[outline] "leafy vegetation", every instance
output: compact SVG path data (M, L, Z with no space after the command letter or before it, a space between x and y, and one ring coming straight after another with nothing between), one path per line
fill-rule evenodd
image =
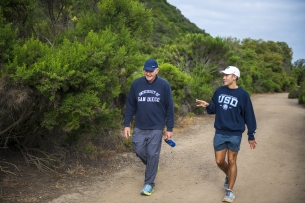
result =
M299 104L305 104L305 59L300 59L295 62L294 61L294 65L290 73L291 77L295 80L294 86L289 93L289 98L298 98Z
M145 60L150 57L157 59L160 65L160 76L168 80L172 87L175 104L176 117L203 113L202 109L196 108L193 104L196 98L209 100L216 88L223 84L218 71L229 65L237 66L241 71L240 85L250 93L279 92L290 91L289 98L299 98L299 104L305 104L305 59L300 59L291 65L292 51L287 43L259 40L212 37L185 18L177 8L169 4L164 0L56 0L52 1L40 0L8 0L0 2L0 95L0 142L1 150L18 150L32 164L36 165L41 170L53 170L63 159L64 149L74 147L87 155L94 154L101 156L107 149L124 150L131 147L130 140L122 140L121 131L126 99L132 81L142 75L142 67Z

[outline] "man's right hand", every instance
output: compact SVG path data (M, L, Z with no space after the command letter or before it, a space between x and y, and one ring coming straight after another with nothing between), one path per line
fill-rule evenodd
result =
M205 102L206 101L196 99L197 106L200 106L205 107L209 106L209 103Z
M124 127L124 136L127 140L130 135L130 127Z

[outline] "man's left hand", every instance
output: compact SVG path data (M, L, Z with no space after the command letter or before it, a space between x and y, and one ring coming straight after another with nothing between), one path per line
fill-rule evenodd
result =
M167 140L170 140L173 135L173 132L166 131L165 136Z
M250 140L248 141L250 145L251 150L252 149L255 149L257 144L255 140Z

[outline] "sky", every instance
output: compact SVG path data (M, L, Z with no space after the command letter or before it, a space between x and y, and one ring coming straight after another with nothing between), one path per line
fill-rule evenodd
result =
M270 40L276 42L286 42L291 49L292 47L293 56L292 63L299 59L305 59L305 0L266 0L262 1L258 0L167 0L168 3L179 9L184 16L201 29L203 29L213 37L231 37L239 39L249 38L257 40L260 39L266 41Z

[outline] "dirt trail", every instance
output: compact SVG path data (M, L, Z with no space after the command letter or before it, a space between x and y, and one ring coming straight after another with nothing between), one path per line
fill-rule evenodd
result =
M214 116L209 116L201 119L182 133L177 132L173 138L177 144L174 149L163 143L161 151L160 170L155 181L155 192L149 197L139 195L143 185L144 167L134 154L135 160L134 165L121 169L106 179L98 178L89 186L76 188L74 193L66 194L48 203L102 203L138 203L142 202L151 203L186 203L208 202L207 203L221 202L225 192L223 188L224 174L216 167L212 143L214 130L213 126ZM297 100L288 99L286 93L272 94L254 95L252 99L257 119L258 127L256 138L258 145L257 149L250 150L245 133L243 138L240 152L238 156L238 175L234 190L236 196L235 203L253 202L266 203L281 202L299 203L304 202L305 194L305 108L297 104Z

